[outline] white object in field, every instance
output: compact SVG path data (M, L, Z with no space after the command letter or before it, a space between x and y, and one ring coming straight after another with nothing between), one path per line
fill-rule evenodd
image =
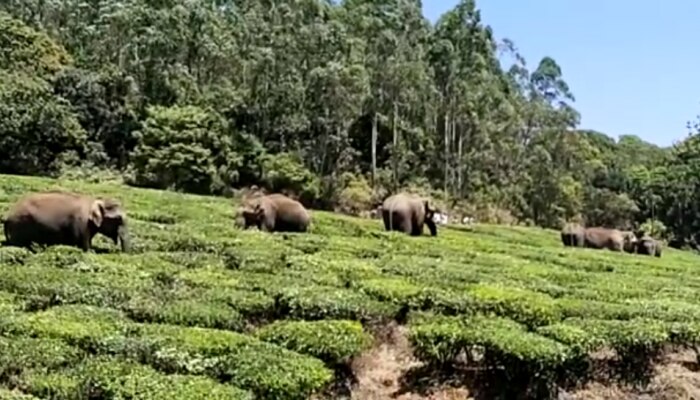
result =
M435 213L433 216L433 221L437 224L444 225L448 223L449 219L448 215L447 214L439 213Z

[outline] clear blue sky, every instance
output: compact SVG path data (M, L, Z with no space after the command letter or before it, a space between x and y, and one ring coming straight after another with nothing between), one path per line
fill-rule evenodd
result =
M697 49L700 38L700 1L692 0L663 1L659 0L476 0L484 22L491 26L497 39L505 37L512 39L532 70L543 56L550 56L557 61L576 99L574 105L581 114L581 128L598 130L616 138L621 134L634 134L649 142L666 146L687 136L686 122L695 120L700 111L700 53ZM458 0L423 0L424 13L433 22L456 4Z

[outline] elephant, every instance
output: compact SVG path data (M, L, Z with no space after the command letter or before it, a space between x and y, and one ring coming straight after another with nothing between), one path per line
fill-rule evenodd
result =
M599 227L584 228L584 247L596 249L602 249L606 248L612 251L624 251L628 253L634 253L636 248L637 239L634 233L630 231L623 231L616 229L612 229Z
M653 255L656 257L661 257L661 243L657 240L648 235L644 234L638 236L636 251L639 254L652 256Z
M561 239L564 246L571 247L583 247L584 245L585 228L578 224L568 223L562 228L561 233Z
M307 232L310 226L311 220L311 215L301 203L282 194L271 194L257 198L244 206L241 212L243 219L243 225L244 229L254 226L263 231L272 232Z
M437 235L437 228L434 220L435 210L429 205L429 201L415 195L404 193L399 193L386 198L381 206L381 210L385 229L388 231L400 231L413 236L419 236L423 234L423 228L424 224L428 226L432 237Z
M3 226L7 244L22 247L29 247L33 243L43 245L64 245L78 247L85 251L92 249L91 243L95 234L99 233L111 239L115 245L120 242L122 251L126 252L130 251L130 238L126 215L120 203L112 198L98 198L86 195L59 191L50 191L30 194L19 200L13 205L4 219Z

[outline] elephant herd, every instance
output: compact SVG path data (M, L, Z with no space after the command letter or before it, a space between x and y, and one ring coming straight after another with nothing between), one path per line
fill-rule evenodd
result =
M112 198L102 198L62 191L49 191L30 194L18 200L10 209L3 219L3 226L5 238L3 244L21 247L29 247L33 244L74 246L86 251L91 250L93 237L99 233L109 238L125 252L130 251L130 237L126 214L120 203ZM245 203L239 212L239 224L245 229L255 226L262 231L271 232L307 232L311 222L311 215L301 203L282 194L269 194ZM428 226L433 237L438 233L433 219L434 211L429 205L427 201L409 194L397 194L386 199L380 208L382 213L386 230L397 230L413 236L422 234L424 224Z
M76 246L85 251L91 250L93 237L99 233L109 238L125 252L130 250L130 237L126 214L118 201L110 198L101 198L61 191L49 191L27 195L16 202L10 209L3 221L5 244L29 248L32 244ZM268 194L245 201L238 214L238 225L246 229L254 227L267 232L307 232L311 222L311 215L301 203L282 194ZM586 227L576 224L568 224L561 230L561 240L565 246L591 248L661 256L661 243L642 232L635 233L599 227ZM432 207L427 199L408 193L399 193L388 197L376 208L382 217L385 230L402 232L412 236L421 236L426 224L432 237L437 235L437 227L434 220L437 210Z
M242 220L238 223L246 229L254 226L263 231L307 232L311 220L311 216L301 203L281 194L271 194L256 198L244 204L240 213ZM414 236L422 235L424 226L427 225L432 236L437 236L437 229L434 219L435 210L429 205L429 201L415 195L404 193L399 193L386 198L378 208L387 231L398 231Z
M571 247L582 247L596 249L607 249L612 251L632 253L661 257L661 243L642 231L636 232L600 227L584 227L578 224L567 224L561 231L561 239L564 246Z

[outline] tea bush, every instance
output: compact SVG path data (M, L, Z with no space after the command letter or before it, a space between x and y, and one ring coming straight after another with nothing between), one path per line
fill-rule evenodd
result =
M262 340L280 345L294 351L316 357L332 365L341 364L349 361L351 357L358 355L371 345L371 336L364 331L362 325L356 321L340 320L325 320L321 321L278 321L264 327L257 332L257 336Z
M252 400L254 396L250 392L203 377L172 374L168 375L160 373L150 367L124 360L117 360L105 357L89 358L75 366L58 372L46 373L39 371L34 371L24 377L28 391L35 395L48 398L63 399L96 398L164 399L190 399L195 398Z
M16 389L11 390L6 388L0 387L0 399L5 400L38 400L38 398L28 394L22 392Z
M593 352L609 348L619 365L631 367L616 372L627 380L650 368L668 346L692 347L700 343L700 281L695 254L665 248L663 258L563 247L557 231L481 224L468 227L440 226L438 237L413 237L384 230L381 221L312 210L313 226L308 233L266 233L234 226L236 200L126 187L114 182L93 183L0 175L0 210L7 210L16 199L30 191L58 189L118 198L123 204L130 222L133 251L125 255L109 239L96 235L94 253L63 246L29 249L0 246L0 396L70 399L104 396L108 398L225 398L304 399L339 386L337 371L375 343L370 333L389 321L407 325L415 356L442 373L454 373L453 364L464 361L492 372L513 391L532 386L554 391L565 376L585 377Z

